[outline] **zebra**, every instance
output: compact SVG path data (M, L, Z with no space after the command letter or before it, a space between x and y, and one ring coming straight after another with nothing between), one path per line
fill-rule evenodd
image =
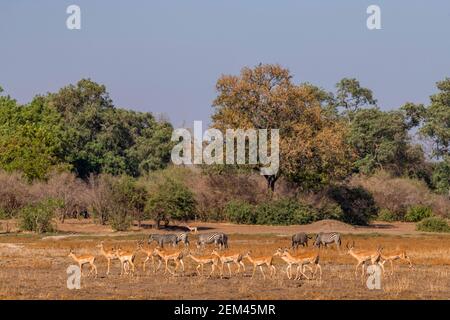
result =
M301 232L294 234L292 237L292 249L297 249L299 245L302 245L303 247L308 246L308 239L312 239L312 237L307 236L307 234L303 232Z
M148 240L148 244L150 244L154 241L156 241L161 248L163 248L164 244L171 244L172 246L176 246L179 241L178 235L174 234L150 234Z
M182 233L177 234L177 245L180 242L182 242L185 246L189 246L190 244L188 237L188 233L184 232L180 232Z
M216 233L212 233L200 234L197 243L197 248L202 248L207 244L211 244L213 243L220 248L228 248L228 236L225 234L221 232L214 232Z
M337 248L340 249L341 243L341 237L339 233L337 232L333 232L325 233L321 232L317 234L314 242L314 246L320 248L321 245L324 245L326 248L328 244L330 244L335 243Z

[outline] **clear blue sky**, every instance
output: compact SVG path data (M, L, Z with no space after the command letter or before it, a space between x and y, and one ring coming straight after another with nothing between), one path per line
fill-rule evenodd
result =
M450 75L450 0L418 1L405 0L377 1L354 0L338 1L199 0L118 1L96 0L53 1L49 0L1 0L0 5L0 84L6 92L22 102L27 102L36 94L52 91L86 77L106 85L116 105L132 109L166 114L177 127L185 121L188 127L195 120L208 121L212 110L211 103L215 96L215 82L221 74L236 74L244 66L253 66L259 63L278 63L290 69L296 82L307 81L331 91L342 77L356 77L366 86L373 90L383 109L396 108L407 101L426 102L435 89L435 82ZM80 5L82 12L82 29L77 32L66 29L66 7L71 4ZM369 31L366 27L366 7L371 4L380 5L382 12L382 30Z

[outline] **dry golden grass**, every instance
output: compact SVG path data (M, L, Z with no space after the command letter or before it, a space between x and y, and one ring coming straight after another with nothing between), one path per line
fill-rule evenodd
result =
M224 279L220 279L218 271L209 279L197 276L195 269L196 264L190 259L185 259L186 269L185 276L164 276L161 270L155 275L150 264L145 275L142 270L142 262L146 255L140 251L136 257L137 275L133 277L119 277L119 261L113 261L110 276L106 276L106 259L101 256L97 244L103 239L106 246L119 245L125 249L134 249L139 235L132 237L100 237L88 236L45 240L33 235L10 235L0 236L0 299L7 299L447 299L450 295L450 236L436 235L393 236L389 235L357 235L343 234L343 247L338 251L334 247L320 251L320 260L323 270L323 280L288 280L285 273L285 263L277 257L274 261L278 271L275 278L264 281L258 269L254 279L250 277L252 269L251 264L245 260L246 270L244 275L229 277L226 271ZM355 260L346 253L345 246L346 241L355 241L356 248L367 249L376 249L380 244L385 250L404 249L410 256L415 268L412 272L404 262L394 262L395 274L382 278L382 290L369 290L360 279L355 279L354 272ZM235 234L230 236L230 251L236 252L250 249L255 256L273 254L278 247L288 247L291 243L289 237L266 234L250 235ZM71 248L80 254L97 254L98 279L83 277L81 290L67 290L66 285L66 268L74 262L67 256ZM311 247L299 251L314 250ZM213 247L208 247L206 253L211 251ZM206 266L205 273L211 269ZM195 245L190 248L195 252Z

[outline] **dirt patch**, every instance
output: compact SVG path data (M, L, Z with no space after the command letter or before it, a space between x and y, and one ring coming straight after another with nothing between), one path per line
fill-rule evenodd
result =
M344 232L351 232L356 230L356 228L348 224L336 220L326 219L327 220L323 220L315 222L309 225L310 228L316 230L326 231L331 232L329 231Z

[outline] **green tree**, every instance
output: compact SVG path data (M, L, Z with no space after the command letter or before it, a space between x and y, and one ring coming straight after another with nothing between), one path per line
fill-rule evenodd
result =
M373 93L370 89L362 87L357 79L353 78L344 78L335 85L337 89L336 94L334 101L335 107L343 109L342 114L350 121L352 121L355 113L360 109L365 106L376 106L377 100L373 97Z
M386 169L397 174L403 174L409 161L408 159L414 155L409 144L408 128L403 113L398 111L393 111L385 112L376 108L362 109L355 112L350 127L350 132L349 141L356 151L357 159L355 162L355 168L359 171L366 173L371 173L377 169Z
M60 157L62 150L62 139L63 132L58 114L46 106L45 101L42 97L36 97L30 104L22 106L8 96L0 96L0 167L7 171L21 171L29 180L45 178L52 166L61 163Z
M156 121L150 113L138 112L115 108L104 86L87 79L82 79L75 85L69 85L54 93L47 96L48 105L60 114L65 128L64 145L64 160L73 165L74 169L79 176L86 177L91 173L109 173L114 175L127 174L133 176L137 176L146 172L165 167L170 159L170 152L172 144L170 140L172 127L169 123L162 121Z
M161 221L165 221L166 226L168 224L170 219L179 220L187 220L193 218L195 215L196 202L193 193L185 186L181 183L170 178L167 179L154 185L149 191L150 193L146 206L146 211L148 215L156 221L157 228L159 228Z

